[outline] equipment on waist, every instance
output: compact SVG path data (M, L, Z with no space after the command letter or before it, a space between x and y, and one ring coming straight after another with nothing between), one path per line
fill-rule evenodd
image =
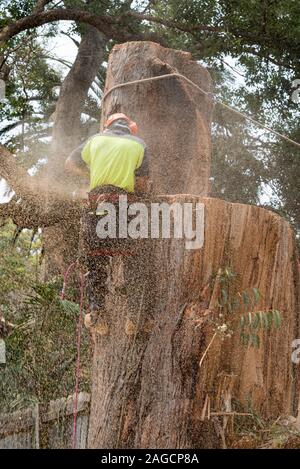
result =
M138 201L139 199L138 197L119 188L114 186L102 186L91 191L88 195L89 208L92 210L96 210L99 204L107 202L114 203L118 203L120 195L126 195L128 203L133 203Z

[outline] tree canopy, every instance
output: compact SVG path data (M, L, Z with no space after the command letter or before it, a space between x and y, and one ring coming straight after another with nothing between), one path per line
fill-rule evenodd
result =
M99 116L99 106L105 78L105 61L111 48L116 42L151 39L171 47L190 51L194 59L198 60L208 68L213 78L215 95L229 104L233 104L250 115L295 139L299 138L299 104L292 101L293 80L300 76L299 53L299 6L297 1L245 1L185 0L151 1L99 0L32 1L28 2L2 0L0 23L1 58L0 75L6 82L6 99L0 107L1 124L0 133L2 142L17 150L20 162L28 168L38 161L44 162L49 150L49 142L58 95L57 91L63 82L61 66L72 66L49 51L49 40L67 35L78 45L88 26L95 26L106 39L102 65L94 78L90 91L81 107L81 139L94 129ZM217 107L214 114L213 194L234 201L253 203L264 203L286 215L297 227L299 211L292 189L297 186L299 149L255 128L233 114ZM267 186L270 197L260 197ZM236 187L235 180L244 181ZM285 190L288 185L292 191Z
M0 105L0 142L17 156L10 159L1 147L0 174L16 193L10 203L0 205L1 230L0 241L4 255L0 265L2 277L0 302L8 319L15 318L20 326L29 321L28 327L11 336L9 346L18 352L9 356L13 366L7 370L2 384L8 408L12 403L9 394L18 402L24 400L18 389L27 387L27 397L46 399L56 397L52 383L62 381L56 392L65 392L63 378L67 393L72 389L72 374L74 366L74 346L66 346L71 340L74 345L74 320L78 312L74 304L62 304L58 298L59 282L44 282L42 269L36 259L42 255L43 234L38 229L58 222L65 216L55 207L45 223L45 216L32 218L36 215L28 198L27 188L17 184L18 177L28 170L37 177L51 161L51 144L59 139L57 146L68 136L70 146L98 128L108 55L114 45L121 42L151 40L166 46L191 52L193 58L208 68L213 79L215 96L297 141L300 141L299 104L292 100L293 80L300 77L300 13L298 0L62 0L0 0L0 78L6 83L6 94ZM300 152L298 148L254 126L244 119L217 105L214 112L213 124L212 195L231 201L262 205L278 212L300 229L300 211L298 197ZM61 58L51 45L53 39L67 38L77 46L77 56L74 62ZM18 232L8 219L24 230L13 250L10 241ZM55 339L65 347L63 359L55 350ZM67 312L62 331L57 327L61 311ZM74 109L74 89L81 92L78 109ZM47 378L43 366L50 359L52 378ZM34 342L29 335L41 331ZM35 228L33 239L26 228ZM45 350L41 355L41 342L44 337ZM52 381L46 387L46 378Z

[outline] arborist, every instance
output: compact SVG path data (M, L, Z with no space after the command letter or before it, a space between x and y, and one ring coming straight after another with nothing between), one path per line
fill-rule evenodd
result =
M119 195L127 195L129 199L136 196L144 196L150 191L149 164L146 146L145 142L136 135L138 130L137 124L124 114L117 113L110 116L105 123L103 132L93 136L71 153L65 163L66 170L84 178L89 178L90 183L89 202L89 209L82 218L81 241L80 249L84 251L85 265L88 269L87 282L87 293L91 312L85 316L85 326L94 329L101 335L107 335L109 331L109 320L106 313L105 304L107 269L110 257L116 252L116 245L121 246L116 240L97 238L96 229L98 220L97 207L100 201L117 203ZM122 239L122 247L127 243Z

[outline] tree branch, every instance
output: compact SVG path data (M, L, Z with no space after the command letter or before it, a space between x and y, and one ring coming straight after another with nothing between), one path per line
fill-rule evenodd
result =
M75 9L69 9L57 8L51 10L39 12L20 19L4 27L0 32L0 44L8 40L23 31L49 23L64 20L75 21L85 23L95 27L109 38L122 42L126 41L143 40L147 40L159 42L160 44L165 45L165 41L162 36L152 32L146 33L132 33L126 29L126 26L120 28L120 23L125 19L129 17L134 17L138 20L147 20L188 32L196 28L212 32L215 28L209 26L199 25L190 29L182 25L165 20L160 19L150 15L144 15L140 13L129 11L115 18L108 16L98 16L86 11Z
M257 51L252 47L248 47L244 49L243 53L247 53L269 61L274 64L278 66L282 66L283 67L291 70L296 71L296 68L285 62L276 59L271 57L270 55L266 56L265 56Z
M72 63L66 60L51 56L51 55L44 54L42 55L38 55L36 56L42 59L46 59L55 61L60 63L69 68L73 67L72 66Z
M65 193L63 198L54 188L53 191L45 192L46 183L45 178L33 177L28 174L26 170L22 168L16 163L15 158L6 148L0 145L0 174L14 191L17 195L7 204L0 204L0 218L5 219L11 217L16 225L20 227L32 228L33 229L38 227L49 226L60 222L68 216L77 217L80 210L76 202L66 197Z
M80 42L76 40L76 39L71 36L73 35L66 33L68 32L62 31L59 32L64 35L70 39L75 45L78 49L80 45Z
M90 12L77 9L59 8L55 8L47 11L36 11L31 15L20 19L4 27L0 32L0 43L8 40L23 31L49 23L63 20L80 22L88 24L96 28L109 38L120 42L131 41L148 40L157 42L163 45L167 46L166 41L163 35L151 32L145 33L132 33L122 22L131 17L139 21L147 21L150 23L158 24L190 34L194 35L198 32L217 33L229 33L235 36L259 43L260 38L250 31L233 30L220 26L213 26L202 24L198 24L189 26L179 22L169 20L141 12L130 10L114 18L108 15L98 16ZM293 69L290 65L270 58L268 59L274 63ZM268 43L273 40L270 38L262 37L263 43ZM252 49L248 51L255 55L261 55Z
M34 28L45 24L62 20L72 20L87 23L93 26L107 30L108 27L112 22L111 18L96 16L94 14L76 9L66 9L58 8L52 10L39 12L20 19L4 27L0 32L0 41L6 41L19 33L28 29Z
M170 27L174 29L177 29L183 32L192 33L197 31L216 32L224 32L224 28L223 28L201 24L191 26L187 26L182 23L176 21L172 21L161 18L151 15L137 12L133 11L130 11L123 14L122 17L130 16L140 20L144 20L152 23L156 23L161 25Z
M4 146L0 145L0 176L4 178L9 185L20 197L28 197L33 193L32 186L32 181L29 181L28 178L32 179L25 170L16 164L15 157Z
M96 28L109 38L122 42L130 40L155 40L163 44L163 38L154 33L132 33L125 29L120 27L118 20L108 16L98 16L86 11L75 9L66 9L59 8L37 13L31 15L20 19L4 27L0 32L0 44L8 40L23 31L49 23L64 20L75 21L85 23L95 27Z

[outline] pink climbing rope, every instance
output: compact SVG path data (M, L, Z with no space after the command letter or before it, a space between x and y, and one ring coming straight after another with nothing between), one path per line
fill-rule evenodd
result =
M75 389L73 405L73 424L72 447L74 449L76 449L77 424L78 408L79 383L80 381L80 366L81 344L82 320L83 313L84 299L84 274L80 271L80 308L79 317L77 325L77 333L76 346L77 352L76 361L75 384ZM60 296L61 300L64 300L69 277L71 273L75 268L78 262L78 258L77 260L69 265L64 275L63 283L63 287Z
M78 406L79 385L80 379L80 365L81 343L82 321L83 308L84 300L84 274L80 271L80 309L79 318L77 326L77 353L76 372L75 377L76 375L75 386L75 394L73 408L73 441L72 445L73 449L76 449L77 424Z
M75 261L69 265L64 275L63 280L63 285L60 297L62 301L65 297L65 293L69 277L70 274L77 264L78 263L78 259L75 260L77 261Z

